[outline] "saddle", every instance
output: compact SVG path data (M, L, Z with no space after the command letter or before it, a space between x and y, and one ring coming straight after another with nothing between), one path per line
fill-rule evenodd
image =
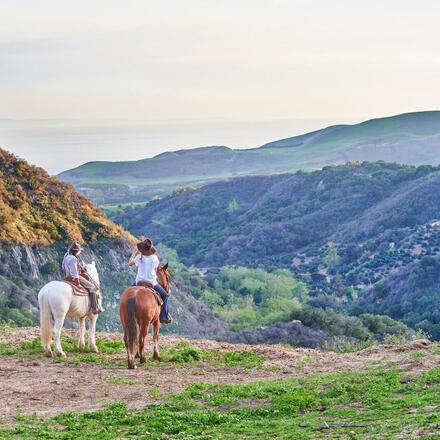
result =
M140 280L136 285L139 287L143 287L149 290L154 296L159 306L161 306L163 305L163 301L159 294L154 290L154 288L153 284L147 281Z
M76 284L71 276L66 276L63 281L72 287L74 295L81 296L88 296L88 291L80 284Z

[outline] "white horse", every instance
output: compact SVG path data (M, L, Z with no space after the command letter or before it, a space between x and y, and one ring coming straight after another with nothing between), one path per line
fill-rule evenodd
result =
M61 345L61 333L66 316L79 318L80 334L78 343L78 347L81 352L84 350L85 318L89 318L89 348L91 352L98 352L95 337L95 328L98 315L92 313L90 301L88 295L82 296L74 295L73 288L65 282L59 281L51 281L42 288L38 294L38 298L40 310L40 319L41 341L46 356L51 357L52 353L51 345L53 336L55 341L55 355L66 357ZM85 265L88 274L98 287L97 300L99 306L101 306L102 298L99 287L99 278L95 263L95 261L90 264Z

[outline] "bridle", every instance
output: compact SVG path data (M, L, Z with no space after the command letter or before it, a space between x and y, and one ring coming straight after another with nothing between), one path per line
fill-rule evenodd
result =
M160 284L169 294L170 290L169 275L168 276L167 270L160 266L158 272L160 272ZM165 288L164 281L166 281L167 288Z

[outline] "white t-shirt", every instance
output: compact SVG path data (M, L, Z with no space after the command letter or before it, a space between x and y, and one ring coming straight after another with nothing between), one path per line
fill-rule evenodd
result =
M135 264L137 268L136 284L140 280L151 282L154 287L157 283L157 279L156 270L159 265L159 260L157 256L153 254L154 255L148 256L142 255L137 255L134 259Z

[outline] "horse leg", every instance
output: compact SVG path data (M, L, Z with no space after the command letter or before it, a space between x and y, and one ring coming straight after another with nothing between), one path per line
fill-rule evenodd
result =
M79 336L78 347L81 353L85 352L84 351L85 344L84 340L85 330L85 319L86 318L82 317L80 319L79 317L80 332Z
M139 344L139 351L138 351L140 359L140 363L144 363L146 362L145 349L144 351L145 344L145 340L148 334L149 328L149 324L143 324L141 327L140 331Z
M154 348L153 355L153 359L156 360L160 361L160 357L158 349L159 335L160 325L160 321L158 318L153 324L153 344Z
M61 315L54 316L54 329L53 331L54 335L55 347L55 351L56 355L64 357L66 357L66 355L62 348L61 341L61 333L63 326L65 318L65 314Z
M100 352L99 351L96 345L96 341L95 337L96 331L96 323L98 315L97 315L90 313L89 316L89 348L90 352L96 353Z
M46 296L47 294L47 288L43 289L39 292L38 299L40 311L40 326L41 342L44 350L45 356L50 357L53 355L51 347L52 340L53 334L53 329L52 314L49 303Z

